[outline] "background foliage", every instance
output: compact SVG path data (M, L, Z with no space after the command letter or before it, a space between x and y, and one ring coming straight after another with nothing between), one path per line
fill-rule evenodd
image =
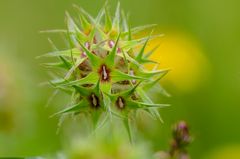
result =
M124 11L129 12L132 26L155 23L159 25L159 31L165 33L166 41L160 49L162 58L162 64L173 69L163 83L166 88L172 96L171 98L161 97L160 100L172 104L172 107L160 111L165 122L164 124L154 123L150 124L144 120L139 126L141 136L152 143L153 150L166 149L170 138L170 126L179 119L185 119L191 127L195 140L190 149L193 158L216 158L230 152L239 156L240 136L239 117L240 69L240 38L239 1L235 0L204 0L200 1L194 0L171 1L163 0L120 0ZM96 1L92 0L44 0L40 1L24 0L0 0L0 7L0 156L32 156L57 151L62 145L61 134L56 135L57 125L57 119L48 117L57 109L56 105L63 105L65 100L58 96L54 101L54 107L45 108L44 106L52 91L50 88L40 87L36 84L46 80L46 72L39 67L39 61L35 60L35 57L51 50L45 35L39 34L40 30L65 28L64 18L65 10L72 12L72 4L78 4L94 15L96 15L99 9L104 4L103 0ZM112 7L116 7L116 0L110 2ZM159 95L153 95L159 99Z

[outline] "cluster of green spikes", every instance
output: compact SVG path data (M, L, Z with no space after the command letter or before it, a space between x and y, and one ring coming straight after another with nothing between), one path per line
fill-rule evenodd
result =
M158 109L169 105L166 104L155 104L147 94L150 89L156 86L162 89L158 81L169 71L167 70L157 70L157 67L150 71L143 67L146 63L152 63L158 66L157 62L149 60L149 56L157 49L155 48L148 52L144 51L149 41L159 35L149 35L148 37L134 38L138 33L155 26L152 25L130 28L126 17L120 8L120 4L118 4L115 14L115 16L111 17L107 5L102 8L96 18L94 18L81 8L75 6L79 15L76 19L72 18L68 13L66 14L67 26L67 30L53 30L47 32L61 32L66 35L66 39L70 46L68 50L59 50L54 46L55 51L42 55L45 57L56 57L60 60L55 63L47 63L43 65L49 68L61 68L61 74L58 73L55 79L49 82L53 87L69 94L73 97L70 102L71 105L53 115L72 114L76 115L81 114L86 114L90 115L95 129L101 124L100 119L110 119L114 116L119 117L124 123L130 134L129 121L135 117L138 110L142 110L148 113L155 119L161 119Z

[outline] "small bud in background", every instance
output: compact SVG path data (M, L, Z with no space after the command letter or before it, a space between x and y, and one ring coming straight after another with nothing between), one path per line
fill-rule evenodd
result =
M186 147L191 143L192 139L191 134L190 136L189 128L186 122L185 121L181 121L174 125L173 130L173 138L171 144L170 152L169 152L172 157L178 159L190 159L190 158L186 150Z
M173 126L173 138L170 144L170 151L160 151L155 154L155 158L158 159L190 159L190 157L186 149L188 145L192 142L192 138L189 131L189 128L186 122L184 121L180 121Z
M182 148L191 143L191 139L192 140L189 133L189 129L188 126L185 121L181 121L175 125L173 129L174 145L175 148L177 145L177 148Z

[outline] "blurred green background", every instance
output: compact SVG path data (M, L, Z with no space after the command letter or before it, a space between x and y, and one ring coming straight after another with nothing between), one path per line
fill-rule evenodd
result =
M154 126L146 124L147 128L141 133L148 142L152 142L153 150L167 149L171 133L171 125L179 120L186 120L189 124L194 137L194 142L189 149L193 159L204 158L221 159L226 153L240 155L240 97L240 17L240 1L236 0L180 0L120 0L123 9L129 13L132 26L151 24L158 24L162 33L178 39L171 41L170 50L176 45L176 53L180 49L187 57L194 65L190 65L188 62L177 65L178 61L182 57L180 53L164 61L173 61L175 67L190 70L186 72L181 69L175 69L179 71L175 76L173 68L171 78L163 84L172 96L171 98L161 97L162 101L170 103L171 107L160 111L164 120L164 124L154 123ZM49 29L60 29L65 28L64 18L66 9L72 13L72 4L77 4L95 16L105 0L34 0L0 0L0 7L0 156L31 156L52 153L60 149L62 144L61 135L56 134L58 120L49 117L57 107L44 107L53 90L46 87L40 87L39 83L48 80L47 72L39 66L40 61L34 58L39 55L51 51L46 35L39 34L39 31ZM114 12L117 1L109 0ZM59 105L64 103L59 97L53 101ZM193 56L195 51L205 60L198 60L199 56ZM183 45L179 45L180 41L184 41ZM184 90L185 86L192 87ZM181 71L185 72L182 76Z

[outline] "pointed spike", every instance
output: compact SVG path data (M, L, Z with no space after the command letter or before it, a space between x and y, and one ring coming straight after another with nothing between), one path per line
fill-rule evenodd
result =
M138 91L138 95L140 96L143 101L143 102L153 104L152 100L148 97L146 93L143 89L139 87L137 91ZM164 121L162 120L160 115L157 109L155 108L149 108L145 111L148 111L154 119L158 119L159 120L162 122Z
M129 121L128 117L127 119L124 119L123 122L125 127L128 134L129 139L132 144L133 142L133 140L130 127Z
M79 45L78 43L80 43L80 42L84 42L88 40L88 37L82 32L81 31L76 31L76 33L72 33L73 34L76 36L76 40L77 40L77 42L79 42L76 44L76 47L78 47ZM71 33L71 32L70 33Z
M161 104L147 103L139 102L133 101L136 103L142 106L142 108L145 108L143 109L148 108L161 108L168 107L171 105L167 104Z
M144 58L139 62L142 64L150 63L153 64L158 64L158 62Z
M52 29L50 30L42 30L38 32L40 33L67 33L67 30L63 29Z
M121 34L120 32L119 34L116 41L114 46L109 54L106 58L106 62L107 62L109 66L113 66L114 64L117 51L117 49L119 41Z
M81 43L80 44L80 45L84 51L87 55L89 59L89 60L91 63L94 69L97 69L99 67L101 59L97 56L91 52Z
M138 104L140 103L135 102L135 101L131 99L127 101L127 102L128 109L135 110L143 108Z
M136 47L140 46L146 42L146 39L148 39L148 37L144 37L142 38L136 39L129 41L122 42L124 43L122 46L122 48L126 49L126 50ZM162 37L164 35L152 35L149 40L151 40L158 37Z
M57 47L56 46L50 38L48 38L48 42L49 42L51 46L54 51L58 51Z
M96 84L93 90L94 90L95 93L100 94L100 79L99 79Z
M92 22L90 23L94 23L95 20L94 19L89 13L82 8L75 4L73 4L73 7L77 9L78 12L80 12L80 14L84 15Z
M137 61L141 61L143 57L145 49L147 45L147 43L148 43L151 36L153 32L152 30L149 36L146 40L144 44L136 58Z
M132 29L131 29L133 34L136 34L142 31L147 30L149 29L157 26L157 24L152 24L148 25L136 27Z
M120 2L118 2L116 10L115 15L113 22L112 29L117 31L118 33L120 30L120 17L121 19L120 13L121 15L120 10Z
M101 118L101 113L98 109L97 111L93 111L91 115L92 115L93 129L95 131L96 131L99 120L100 116Z
M79 49L75 48L72 49L65 50L59 51L55 51L44 54L40 56L36 57L37 59L43 57L51 57L62 56L71 57L71 51L73 56L77 56L79 57L81 53Z
M159 44L152 49L152 50L145 54L145 58L149 58L160 46L160 44Z
M72 46L76 45L74 46L79 46L78 42L82 42L82 41L86 40L86 35L83 35L85 34L81 32L81 31L73 19L69 14L70 13L66 12L66 18L68 30L67 28L67 37L69 38L68 41L72 43L69 44Z
M155 65L152 69L152 71L157 71L158 69L160 64L158 63L156 64Z
M116 100L116 95L110 93L104 92L103 93L103 94L110 98L111 102L112 101Z
M162 123L164 123L164 122L158 110L156 109L158 108L154 108L150 109L150 111L154 118Z
M113 96L108 92L104 92L103 90L102 94L103 92L103 101L106 109L111 103L111 99L109 99Z
M75 30L80 31L80 30L77 26L73 19L68 12L65 12L66 18L67 23L68 31L73 32L77 31Z
M43 63L39 65L42 66L45 68L62 68L69 69L69 68L65 66L62 62L58 62L54 63Z
M106 112L104 116L103 114L104 118L100 124L98 124L98 127L97 125L96 130L102 128L107 122L107 120L109 116L108 112L107 114Z
M72 67L72 63L71 63L65 58L63 56L59 56L59 59L63 62L65 66L69 69Z
M55 97L58 95L59 91L57 88L50 96L45 105L45 108L49 107Z
M132 79L141 80L146 80L148 79L144 78L132 75L127 74L117 70L115 70L111 72L112 83L113 82L117 82L127 80L134 80Z
M129 65L126 55L126 53L124 51L122 52L123 56L124 62L127 68L128 68L128 73L129 71Z
M83 96L88 96L90 94L89 87L88 89L81 86L78 86L74 85L71 87L75 88L75 90Z
M65 79L69 79L74 71L78 68L78 66L86 60L86 58L79 58L76 62L71 68L70 66L70 69L67 73L65 77Z
M132 40L132 33L130 23L128 21L128 39L129 41Z
M149 79L157 75L164 75L170 70L167 69L165 70L151 71L147 71L139 70L136 74L141 77Z
M123 58L127 58L125 59L131 62L131 63L139 67L141 67L141 66L135 59L128 55L129 54L124 52L116 55Z
M67 108L52 115L51 117L52 117L66 113L68 113L78 111L87 107L87 101L86 100L82 100L81 102L73 106Z
M165 70L165 72L162 72L161 76L160 74L158 78L146 84L145 84L143 88L145 89L143 90L149 90L150 89L158 83L159 83L159 82L169 71L170 70Z
M58 79L56 80L49 81L47 82L51 85L54 85L55 87L66 84L68 81L64 79Z
M149 103L153 103L151 99L148 97L146 93L143 89L144 88L138 87L137 92L138 94L144 102Z
M84 33L87 35L89 34L92 28L92 26L84 16L84 15L81 14L79 17L80 17L81 25Z
M109 12L107 6L105 8L105 21L104 32L107 33L111 30L112 26L112 20L109 14Z
M89 35L88 36L88 41L90 41L90 43L94 44L92 43L94 43L94 39L96 35L97 29L96 25L94 25Z
M102 18L105 13L105 9L108 4L108 1L106 1L102 8L100 10L96 18L95 19L95 23L96 25L100 25L100 22Z
M128 21L128 16L126 16L124 11L123 10L121 11L122 21L123 31L126 32L129 30Z
M71 86L76 85L91 84L95 84L99 78L97 73L93 72L90 73L85 77L78 80L73 81L69 81L66 83L62 84L62 86Z
M139 82L132 88L124 92L120 93L121 95L125 97L129 97L134 93L137 88L138 87L139 87L142 82L141 81Z
M157 112L159 111L155 109L157 108L152 108L150 109L145 109L145 111L149 113L151 118L155 120L157 120L162 123L164 123L164 122L159 112Z
M64 92L70 95L72 94L72 89L59 86L55 87L55 88Z
M160 83L156 85L158 87L156 87L158 91L159 92L165 96L167 97L171 97L171 94L170 94L162 87Z

